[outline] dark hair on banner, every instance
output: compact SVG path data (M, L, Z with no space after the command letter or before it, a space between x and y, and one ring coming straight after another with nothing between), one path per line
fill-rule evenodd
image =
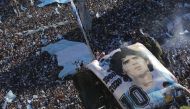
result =
M148 61L150 60L146 57L147 56L138 51L135 51L126 47L122 47L121 49L120 47L121 51L116 52L111 58L109 67L111 71L112 70L113 71L120 76L123 77L124 81L132 81L132 79L127 75L123 75L122 63L122 59L126 57L128 55L135 55L141 57L147 61ZM153 71L153 66L150 62L148 66L150 72Z

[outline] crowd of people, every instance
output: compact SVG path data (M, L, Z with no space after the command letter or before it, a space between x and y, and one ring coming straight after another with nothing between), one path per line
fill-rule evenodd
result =
M183 48L169 49L170 50L166 52L168 52L167 57L169 60L170 64L169 69L176 77L180 83L181 84L187 88L190 89L190 74L189 76L190 70L190 58L188 54L190 53L190 51L189 46Z
M132 1L128 1L118 2L114 5L114 9L108 9L108 12L104 13L105 12L100 13L101 17L94 20L92 28L92 36L95 37L91 41L92 46L97 49L98 48L100 52L102 51L106 53L106 54L115 49L118 48L119 44L126 41L130 44L135 43L133 40L143 43L144 45L148 45L149 48L155 49L154 45L150 44L150 41L145 38L142 34L141 37L137 35L143 27L144 33L147 33L157 41L159 42L163 52L163 59L165 64L170 66L166 66L178 79L179 77L179 82L184 85L189 87L189 68L190 64L189 59L189 39L188 34L184 35L176 34L179 36L175 36L177 30L172 32L168 30L167 24L173 20L180 14L182 15L188 12L189 7L179 7L179 4L188 4L188 1L162 1L146 0L138 1L134 0ZM187 19L182 21L183 29L188 29L187 25L190 21ZM155 55L154 50L148 49ZM168 32L171 36L167 35ZM98 41L101 40L101 43Z
M77 27L77 23L71 12L69 5L56 4L48 6L49 7L39 8L35 6L31 6L30 2L19 1L16 0L16 4L14 0L10 2L12 3L5 2L0 13L1 18L0 29L0 69L0 80L2 81L0 87L0 107L2 107L5 102L5 97L7 93L11 90L16 95L16 99L12 103L8 103L7 108L10 109L18 108L21 109L25 108L29 106L34 109L41 108L57 109L59 108L64 109L68 108L69 109L77 108L78 109L84 108L78 91L75 86L72 79L67 79L63 80L57 77L59 73L63 68L57 65L57 61L55 56L51 56L46 52L41 52L41 47L45 46L49 44L57 41L63 38L63 34L65 39L68 36L64 35L69 32L73 29Z
M70 4L54 4L40 8L36 6L37 0L34 0L34 4L28 1L22 0L11 0L11 2L1 2L0 5L0 77L1 84L0 82L0 103L3 104L6 93L11 90L18 96L13 103L8 104L8 108L13 108L24 107L30 104L34 109L39 108L75 108L79 109L84 107L80 97L79 98L79 93L73 83L73 79L63 80L56 77L62 68L57 65L56 57L51 56L47 53L42 53L40 48L64 38L69 40L85 42L82 34L77 24L77 21L71 10ZM141 28L161 43L161 47L165 40L170 40L165 32L168 32L165 20L167 17L171 17L178 8L178 3L187 2L174 0L172 1L140 0L123 0L119 1L115 0L106 1L86 0L86 6L93 19L92 22L92 27L89 32L89 37L90 45L95 53L100 54L106 54L118 47L122 42L126 41L130 42L131 38L136 34L133 34ZM189 88L190 80L189 71L190 73L190 58L188 55L190 52L188 41L186 46L172 48L172 47L163 46L162 48L166 55L170 65L169 69L179 79L180 83ZM29 104L27 100L33 100Z
M55 56L51 56L46 52L44 52L39 54L38 56L33 55L31 56L25 61L11 69L10 72L2 73L0 78L1 82L1 95L0 99L1 101L1 105L3 105L5 101L4 98L9 90L14 91L12 92L16 95L16 99L11 103L7 105L8 109L20 108L20 109L24 108L28 105L32 105L30 106L35 109L40 108L63 108L61 109L70 108L76 108L80 109L83 108L82 102L79 96L79 93L74 85L73 80L69 79L69 78L66 80L62 80L58 78L58 74L62 67L57 66L57 61ZM32 102L27 102L30 100Z

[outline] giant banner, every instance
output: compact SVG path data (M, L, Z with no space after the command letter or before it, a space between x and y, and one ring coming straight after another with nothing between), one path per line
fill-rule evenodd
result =
M163 109L188 107L188 102L187 97L190 94L188 90L179 84L178 84L177 80L173 74L165 68L147 48L143 44L138 43L128 46L123 46L113 51L109 54L103 57L100 61L96 60L87 65L87 68L91 70L105 85L114 96L120 105L124 109L156 109L154 108Z

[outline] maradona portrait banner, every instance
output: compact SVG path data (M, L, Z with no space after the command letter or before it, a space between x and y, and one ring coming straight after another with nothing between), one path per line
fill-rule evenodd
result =
M187 96L190 94L188 90L179 84L178 84L177 80L173 74L165 68L147 48L143 44L137 43L129 46L123 46L113 51L109 54L103 57L100 61L96 60L87 65L87 68L91 70L105 85L114 96L120 105L124 109L156 109L154 108L164 109L186 107L188 106Z

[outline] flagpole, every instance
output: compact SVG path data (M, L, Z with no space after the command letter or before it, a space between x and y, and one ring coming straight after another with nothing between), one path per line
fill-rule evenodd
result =
M93 53L92 48L91 49L90 44L85 31L82 24L81 20L76 7L73 1L74 0L70 0L71 4L71 6L76 15L79 26L83 34L87 45L91 52L92 57L95 59L95 57Z

